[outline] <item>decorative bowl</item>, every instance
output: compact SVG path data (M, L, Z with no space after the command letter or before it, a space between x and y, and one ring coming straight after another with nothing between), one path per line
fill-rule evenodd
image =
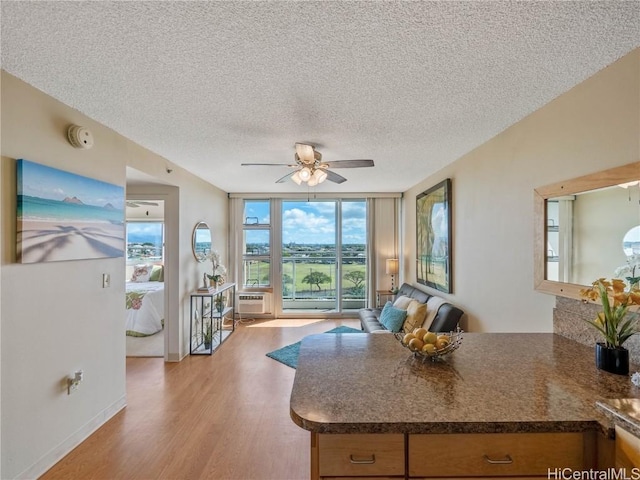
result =
M463 330L458 328L456 331L448 332L437 332L436 335L437 339L443 338L448 340L445 345L439 348L434 345L434 348L425 350L412 348L409 344L404 343L404 339L407 334L401 332L399 333L395 333L394 336L399 340L401 345L411 351L416 357L425 358L429 358L433 360L446 356L456 350L460 345L462 341L462 336Z

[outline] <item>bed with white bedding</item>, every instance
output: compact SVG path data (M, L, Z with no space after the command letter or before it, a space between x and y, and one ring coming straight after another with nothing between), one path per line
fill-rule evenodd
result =
M126 335L139 337L152 335L163 329L164 321L164 282L160 281L138 282L126 282Z

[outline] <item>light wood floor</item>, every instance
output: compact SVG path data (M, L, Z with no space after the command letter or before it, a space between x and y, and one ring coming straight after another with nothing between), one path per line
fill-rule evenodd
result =
M310 470L310 435L291 421L289 413L289 401L295 370L265 356L267 352L299 340L305 335L323 332L341 324L359 329L358 320L326 320L313 323L280 320L237 325L235 333L211 356L189 356L179 363L165 363L159 358L127 358L127 407L108 422L45 474L41 479L88 480L143 479L297 480L308 479Z

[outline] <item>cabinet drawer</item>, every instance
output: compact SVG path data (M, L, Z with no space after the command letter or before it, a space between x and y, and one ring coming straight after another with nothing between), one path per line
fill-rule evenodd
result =
M319 477L336 476L377 476L386 475L390 476L399 475L404 476L405 465L404 458L404 434L320 434L318 440L319 464Z
M410 435L408 449L409 477L484 476L537 475L547 476L549 468L558 467L580 469L585 467L585 436L581 433L551 433L517 434L438 434Z
M640 467L640 439L627 431L616 425L615 430L616 439L615 442L615 461L616 467L624 467L629 468Z

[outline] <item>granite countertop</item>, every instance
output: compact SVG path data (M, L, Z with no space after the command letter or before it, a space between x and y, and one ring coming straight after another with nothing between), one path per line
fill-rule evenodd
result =
M635 435L640 437L640 399L636 398L623 398L619 399L607 399L596 402L597 405L614 424L621 426Z
M464 333L460 348L437 362L416 357L389 334L368 334L353 333L309 335L302 340L298 366L291 395L290 414L295 423L306 430L321 433L493 433L516 432L575 432L599 429L612 436L613 420L596 402L640 397L640 389L631 383L629 377L611 374L597 369L594 364L594 349L553 333Z

